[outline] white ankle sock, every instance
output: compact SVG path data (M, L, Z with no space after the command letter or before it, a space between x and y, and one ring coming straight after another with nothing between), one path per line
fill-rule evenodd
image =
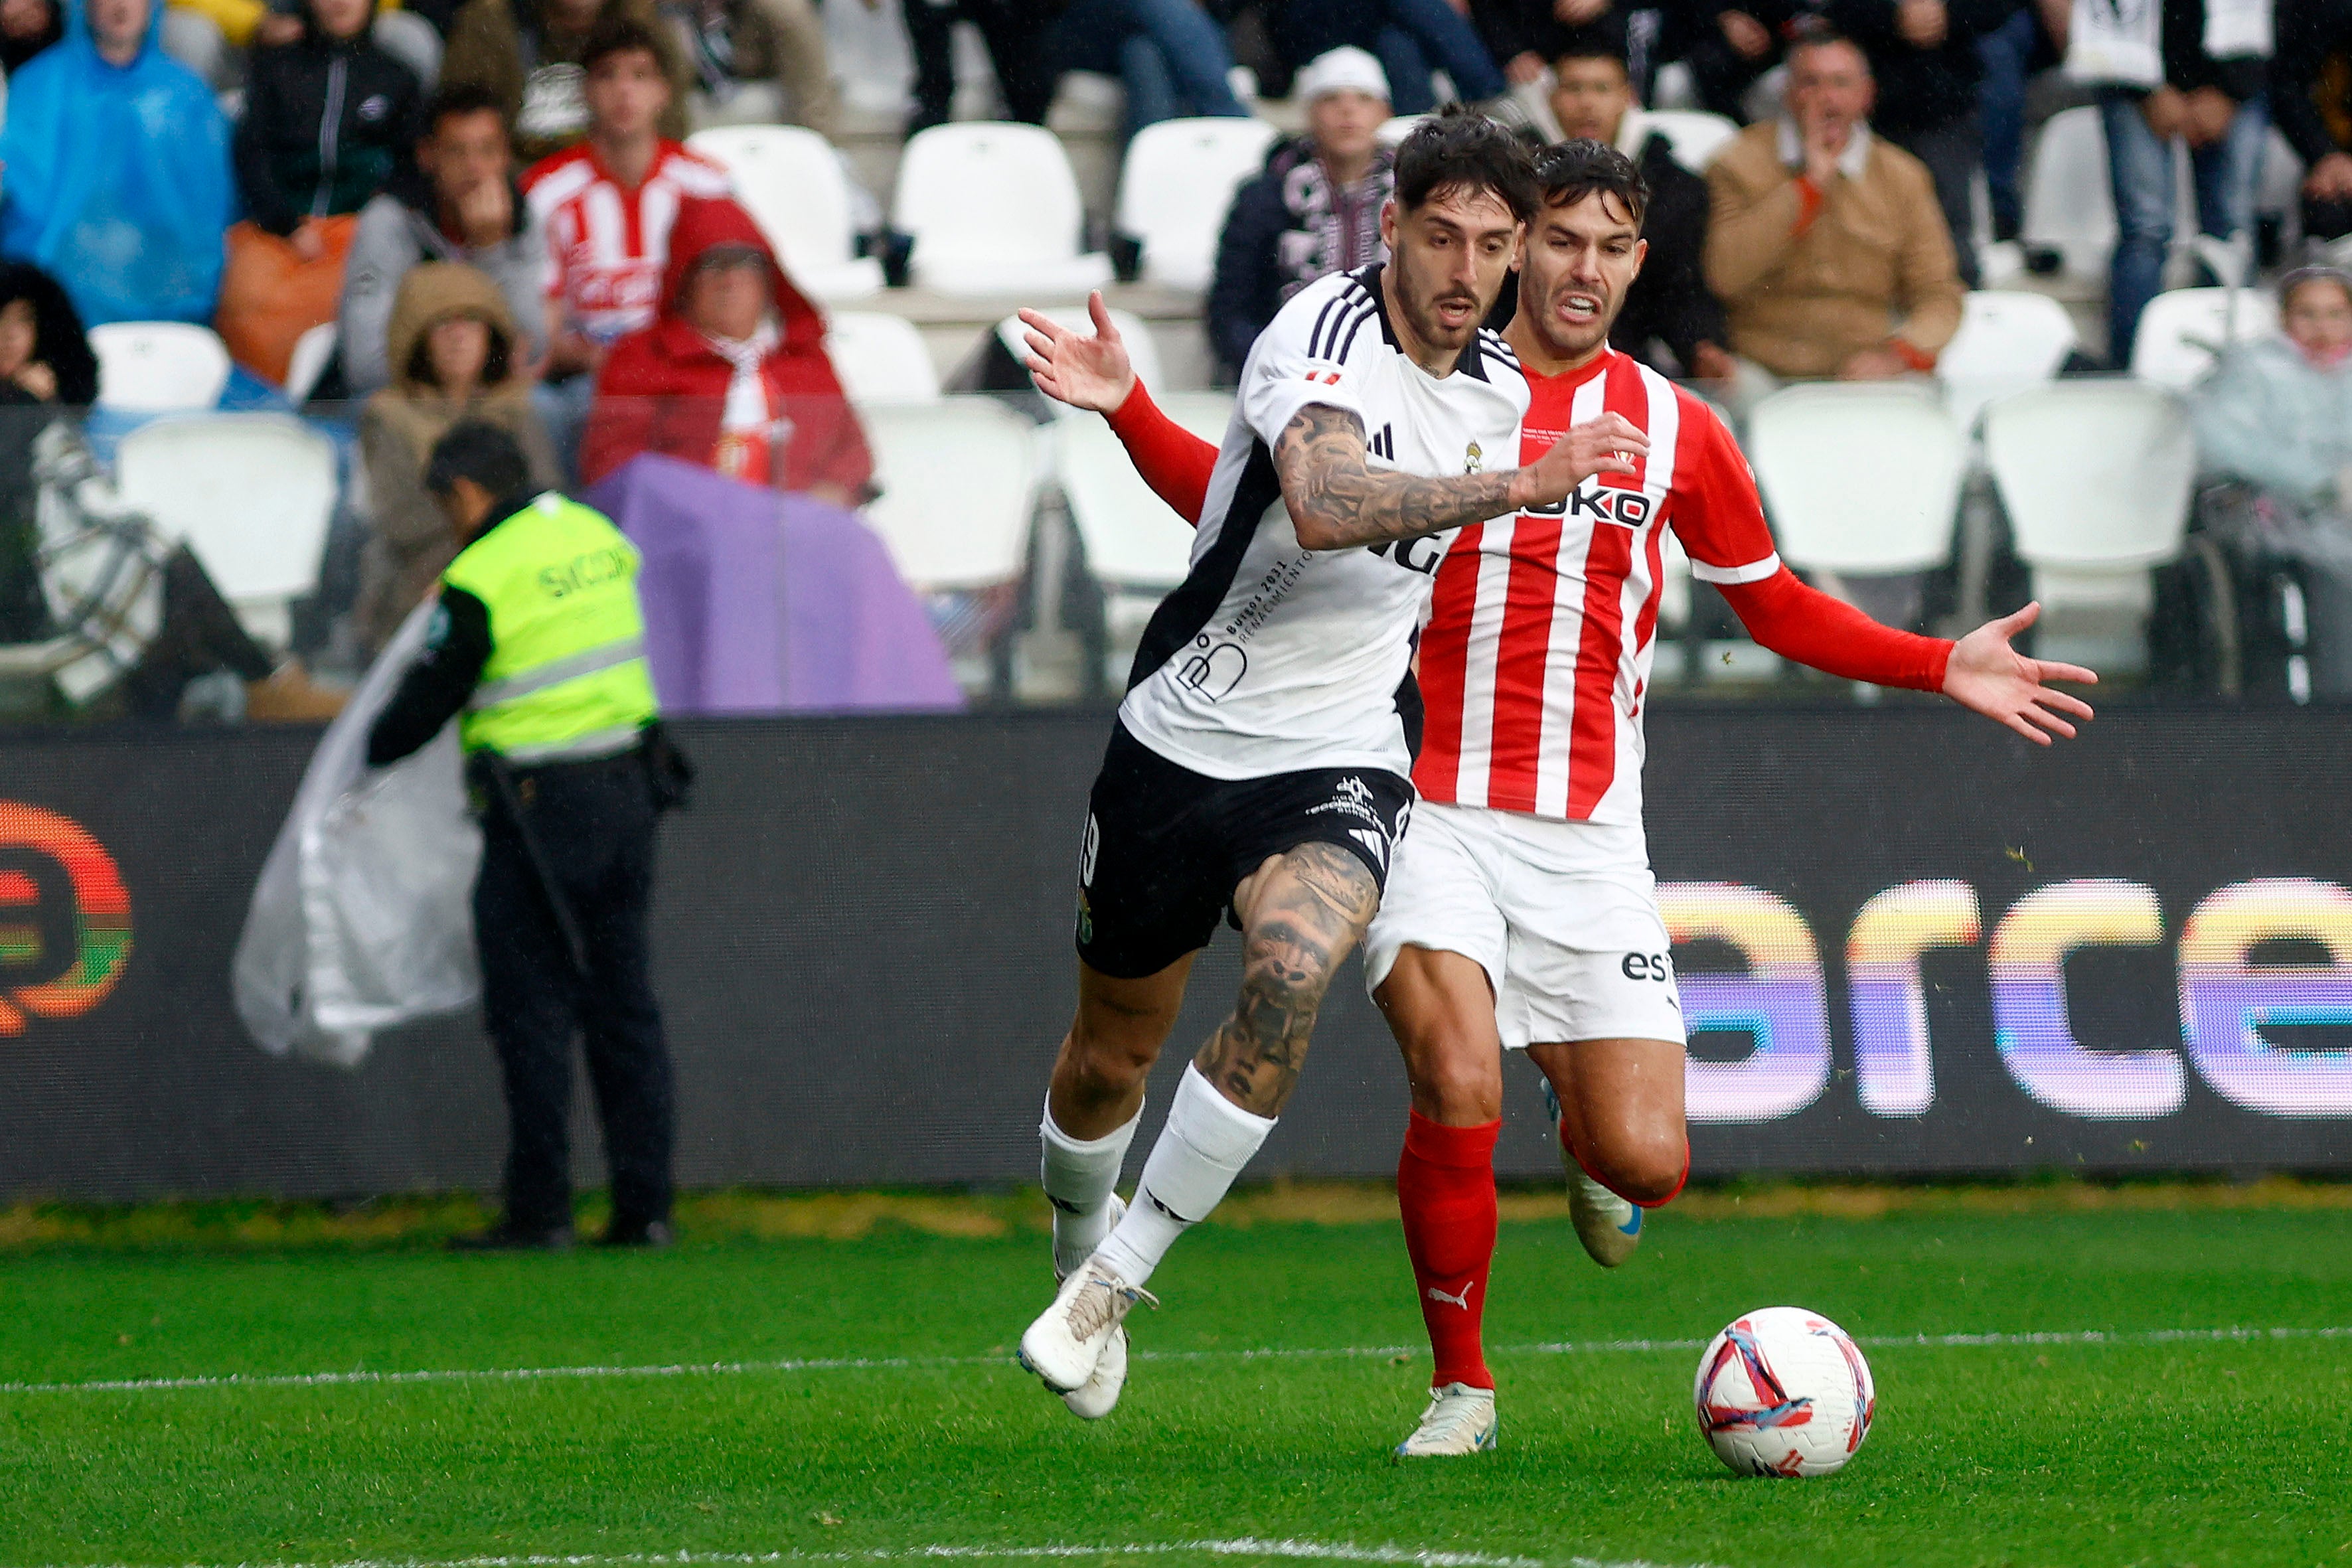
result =
M1146 1162L1134 1200L1121 1222L1097 1250L1129 1285L1143 1285L1180 1235L1211 1213L1277 1122L1234 1106L1189 1063L1165 1125Z
M1078 1268L1102 1242L1108 1230L1108 1206L1125 1158L1141 1117L1141 1106L1129 1121L1096 1141L1074 1140L1055 1123L1049 1096L1040 1129L1043 1150L1041 1175L1044 1189L1054 1207L1054 1238L1056 1269L1065 1276Z

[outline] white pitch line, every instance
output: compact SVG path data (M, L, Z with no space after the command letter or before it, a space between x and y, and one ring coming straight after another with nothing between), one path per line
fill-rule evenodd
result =
M1612 1562L1580 1556L1554 1561L1530 1557L1278 1538L1242 1537L1171 1542L1089 1545L999 1546L940 1544L824 1552L792 1552L481 1555L449 1559L392 1558L225 1564L181 1564L177 1568L767 1568L798 1564L850 1564L937 1561L1052 1560L1112 1556L1190 1554L1273 1558L1417 1568L1668 1568L1644 1560ZM133 1568L127 1564L51 1565L47 1568Z
M62 1394L479 1383L715 1377L770 1373L921 1370L1012 1365L1009 1354L870 1358L846 1357L630 1365L566 1365L535 1368L443 1369L326 1372L288 1374L207 1374L136 1379L0 1383L0 1395ZM1872 1349L2056 1346L2157 1346L2179 1343L2257 1342L2352 1338L2352 1327L2224 1327L2141 1331L2064 1331L1859 1336L1856 1342ZM1383 1346L1136 1352L1139 1361L1191 1363L1270 1360L1362 1359L1413 1355L1421 1346ZM1643 1353L1699 1351L1709 1342L1694 1338L1543 1342L1489 1348L1491 1355L1564 1355Z

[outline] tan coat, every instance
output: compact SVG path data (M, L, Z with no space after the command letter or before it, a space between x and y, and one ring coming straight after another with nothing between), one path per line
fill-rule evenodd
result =
M1706 282L1727 309L1731 350L1782 377L1833 377L1850 355L1896 336L1932 358L1958 329L1963 293L1951 241L1926 166L1911 155L1873 136L1859 179L1838 175L1808 225L1795 173L1780 161L1777 122L1752 125L1727 146L1707 172L1712 210L1706 250Z
M529 382L517 364L515 325L499 288L483 272L461 264L428 262L409 270L399 289L389 331L393 384L364 405L359 434L369 488L371 528L362 556L360 589L353 613L354 629L371 655L383 647L413 608L429 595L458 549L448 521L423 483L432 448L460 419L479 419L503 427L516 437L531 466L533 486L546 489L561 482L554 450L531 407ZM412 374L418 348L433 326L459 315L479 318L508 345L509 363L505 378L459 403Z
M530 70L523 55L519 14L528 7L535 14L540 0L467 0L452 19L440 79L445 86L461 83L480 88L499 98L514 139L519 166L525 168L578 141L539 137L518 124ZM692 84L685 58L676 47L676 36L649 0L608 0L599 16L619 14L638 21L653 34L663 53L663 66L673 85L673 101L657 127L662 137L681 141L688 132L687 105ZM575 63L587 35L565 38L542 30L544 52L537 66Z

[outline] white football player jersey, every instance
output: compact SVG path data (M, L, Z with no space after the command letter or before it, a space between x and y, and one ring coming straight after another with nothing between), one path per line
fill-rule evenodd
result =
M1228 781L1314 769L1370 767L1408 773L1411 764L1400 705L1418 705L1408 690L1413 637L1451 532L1384 546L1310 552L1299 544L1279 486L1272 452L1286 426L1309 404L1351 412L1363 422L1372 466L1435 478L1516 466L1528 385L1499 336L1482 329L1451 375L1433 378L1401 352L1388 321L1378 265L1321 279L1296 294L1259 338L1249 356L1204 505L1187 580L1158 607L1139 645L1120 720L1137 739L1173 763Z

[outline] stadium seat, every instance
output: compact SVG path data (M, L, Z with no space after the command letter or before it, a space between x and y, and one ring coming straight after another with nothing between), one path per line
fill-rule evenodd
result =
M416 12L402 9L378 9L372 26L372 40L381 48L410 68L428 99L437 88L445 49L442 37L432 23Z
M1964 467L1965 435L1940 400L1917 384L1815 384L1786 388L1758 404L1749 416L1747 446L1783 559L1797 568L1862 576L1916 573L1948 559Z
M919 406L878 406L864 412L882 495L867 506L867 517L885 542L903 578L919 592L961 591L1013 582L1023 574L1037 483L1034 426L992 396L958 396Z
M828 317L827 353L852 402L863 407L885 403L936 403L940 394L938 373L919 330L905 318L883 312L842 311Z
M331 321L306 330L297 340L292 351L284 389L289 399L299 406L307 401L333 358L339 341L339 323Z
M1168 120L1141 129L1129 143L1120 179L1116 226L1142 244L1142 279L1179 289L1204 291L1213 277L1217 244L1235 190L1260 169L1279 132L1262 121L1224 118Z
M291 602L316 590L329 524L338 496L338 456L331 439L295 417L276 413L204 414L153 421L123 437L115 455L116 488L121 502L149 517L160 537L186 542L256 639L283 648L289 638Z
M2131 371L2135 377L2177 390L2185 390L2201 378L2213 365L2218 351L2228 343L2264 336L2278 331L2277 302L2269 293L2256 290L2202 288L2169 290L2154 298L2142 314L2134 342Z
M1145 625L1161 599L1188 574L1195 532L1192 521L1176 515L1144 482L1124 447L1101 419L1089 417L1058 424L1057 479L1085 552L1087 574L1102 591L1104 631L1102 653L1104 681L1115 690L1123 679ZM1228 392L1164 393L1156 401L1181 426L1212 443L1222 444L1234 403Z
M709 129L693 133L688 146L728 169L742 204L758 223L795 281L818 300L827 303L867 298L884 288L881 264L873 258L857 256L848 178L834 148L818 132L796 126L744 125Z
M1698 110L1642 110L1637 132L1654 132L1665 136L1676 162L1693 173L1703 174L1725 144L1739 134L1738 123L1727 117Z
M922 131L908 141L900 163L894 205L894 226L913 237L912 274L916 283L951 294L1018 294L1042 298L1079 294L1109 282L1112 268L1106 254L1079 251L1085 213L1067 155L1052 133L1034 125L991 122L947 124Z
M2030 247L2047 247L2062 253L2066 273L2081 279L2103 279L2117 234L2103 125L2097 107L2086 106L2062 110L2044 122L2033 149L2026 187L2021 238Z
M1983 417L1987 460L2011 521L2018 555L2032 569L2033 595L2043 605L2044 620L2035 637L2038 655L2121 671L2146 668L2146 621L2152 603L2150 569L2179 555L2189 513L2197 457L2184 406L2175 394L2162 387L2120 378L2059 383L2011 395L1989 405Z
M88 335L100 365L99 406L124 412L154 413L210 409L217 404L231 372L231 359L218 336L206 327L169 321L110 323L92 328Z
M1128 351L1134 373L1147 387L1159 388L1166 385L1163 360L1150 327L1139 318L1126 310L1113 309L1108 312ZM1004 317L997 325L998 339L1017 363L1025 363L1028 353L1025 328L1016 314ZM1087 307L1080 305L1045 308L1042 312L1065 327L1091 336L1093 329ZM1078 416L1084 412L1055 403L1054 410L1065 417Z
M1972 430L1984 405L1995 398L2053 379L2079 342L2073 319L2063 305L2045 295L2023 291L1979 290L1965 294L1960 328L1938 358L1936 374L1944 386L1947 404L1964 434Z

